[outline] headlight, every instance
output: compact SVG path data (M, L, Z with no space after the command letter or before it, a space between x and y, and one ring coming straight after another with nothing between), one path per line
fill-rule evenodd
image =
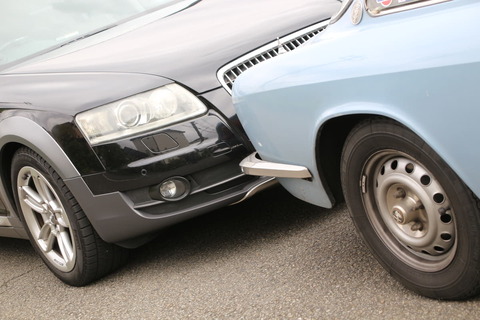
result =
M176 84L170 84L165 86L129 97L79 114L76 117L77 124L91 144L94 145L116 140L129 136L170 125L178 122L204 114L207 110L206 106L196 97L187 90Z

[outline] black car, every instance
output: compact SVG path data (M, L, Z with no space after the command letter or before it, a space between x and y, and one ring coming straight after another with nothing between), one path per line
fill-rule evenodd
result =
M0 39L0 178L0 236L29 238L44 261L57 277L71 285L84 285L110 272L125 262L128 248L134 248L148 241L159 229L223 206L239 202L272 183L268 178L245 176L237 164L253 150L237 119L229 94L233 81L244 70L267 59L296 48L326 27L328 18L338 10L339 2L334 0L206 0L202 1L188 0L22 0L2 4Z

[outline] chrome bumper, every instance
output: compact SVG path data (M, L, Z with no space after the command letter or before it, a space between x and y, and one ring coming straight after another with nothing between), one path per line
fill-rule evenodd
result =
M250 155L241 161L240 166L242 170L245 174L257 176L265 176L281 178L294 178L307 179L313 177L309 171L306 167L301 166L277 163L260 160L256 152L255 152Z

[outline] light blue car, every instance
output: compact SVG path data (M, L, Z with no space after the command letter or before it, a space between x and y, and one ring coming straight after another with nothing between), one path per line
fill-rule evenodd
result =
M234 101L240 120L258 153L246 158L241 165L245 173L278 177L281 184L296 197L317 205L328 208L345 198L357 230L383 266L406 286L425 296L443 299L466 299L480 293L480 36L480 0L348 0L326 29L302 48L257 66L240 76L234 86Z

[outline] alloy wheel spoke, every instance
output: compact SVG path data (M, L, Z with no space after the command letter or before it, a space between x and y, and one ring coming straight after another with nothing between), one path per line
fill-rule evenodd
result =
M25 197L24 202L33 210L37 212L41 213L44 211L44 207L42 206L43 202L43 200L37 192L28 186L24 186L20 188L25 192Z
M39 195L43 200L43 201L47 203L53 200L54 198L50 189L46 182L39 176L33 178L33 181Z
M51 231L46 241L45 242L46 246L45 248L45 252L49 252L52 251L55 243L56 238L54 234Z
M47 253L51 251L53 248L55 242L56 236L52 233L50 225L44 224L39 233L38 238L39 242L43 243L44 245L40 246L42 250Z
M61 230L57 236L57 239L61 254L65 261L71 261L74 256L74 252L70 237L68 230Z
M49 236L51 233L51 229L49 225L48 224L44 224L40 230L40 232L38 234L38 240L43 240L43 241L47 240Z
M65 218L65 213L63 208L60 204L59 206L59 200L57 199L54 200L56 201L51 201L49 204L53 212L54 213L59 225L64 228L69 228L68 222L67 224L68 219Z

